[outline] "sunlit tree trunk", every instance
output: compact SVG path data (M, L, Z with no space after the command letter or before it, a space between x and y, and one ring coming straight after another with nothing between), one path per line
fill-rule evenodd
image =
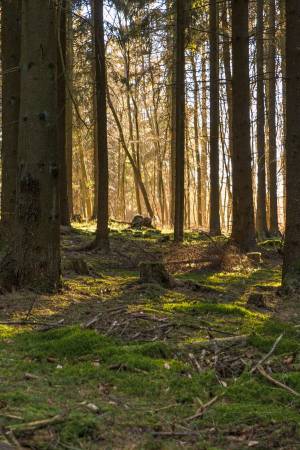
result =
M175 135L175 209L174 232L174 238L175 242L179 242L183 241L184 235L184 213L185 209L184 205L185 153L185 50L186 6L185 0L176 0L176 84L176 101L175 116L176 120Z
M248 23L248 10L249 2L244 0L232 0L232 24L233 80L232 84L233 104L233 141L232 168L233 190L233 210L232 241L243 251L250 251L255 245L255 238L254 215L251 162L250 133L250 97L249 74L249 46Z
M264 4L263 0L257 0L257 16L256 41L257 49L256 53L257 75L257 157L257 200L256 223L256 230L259 238L264 239L268 233L267 227L266 204L266 181L265 158L265 117L264 94L264 29L263 22Z
M96 246L102 250L109 250L109 230L108 226L109 214L109 209L108 205L109 199L109 181L108 158L107 125L107 103L106 94L107 90L105 46L104 35L103 0L94 0L94 19L95 41L96 71L96 87L97 121L98 168L99 172L97 207L97 217Z
M267 89L268 115L269 149L268 154L269 176L269 230L272 235L278 235L278 216L277 193L277 156L276 133L276 43L275 4L275 0L268 0L268 49L269 47L267 62Z
M220 220L220 203L219 180L219 120L220 116L219 111L219 40L218 36L219 28L219 24L217 0L210 0L209 5L210 31L209 35L210 49L210 217L209 230L212 235L221 235Z

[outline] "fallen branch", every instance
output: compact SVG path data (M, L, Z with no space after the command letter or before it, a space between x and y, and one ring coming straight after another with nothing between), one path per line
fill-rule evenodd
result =
M85 328L85 329L89 328L97 322L100 318L100 314L98 314L95 316L87 322L81 324L81 328Z
M271 357L275 350L281 340L283 336L283 334L281 334L276 340L273 345L269 352L264 356L261 359L251 370L250 373L253 374L257 369L260 366L264 363Z
M47 419L40 420L21 424L12 425L7 427L9 433L14 431L19 432L31 431L49 426L55 424L60 423L65 419L66 415L64 414L60 414Z
M259 366L258 365L257 370L259 373L273 384L287 391L291 394L295 396L300 397L300 393L299 393L293 389L281 382L275 379L264 370L263 367Z
M213 398L208 402L202 406L201 407L194 415L189 417L184 420L186 421L191 421L202 417L208 409L218 401L218 400L222 397L218 395Z

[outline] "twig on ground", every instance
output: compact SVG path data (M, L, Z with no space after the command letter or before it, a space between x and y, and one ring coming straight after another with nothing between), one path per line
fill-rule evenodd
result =
M31 431L49 426L55 424L60 423L65 420L66 416L65 414L60 414L47 419L40 420L21 424L12 425L7 427L8 431L9 432L13 431L20 432Z
M98 314L95 316L87 322L81 324L81 328L89 328L97 322L100 318L100 314Z
M281 334L276 340L273 345L269 352L261 358L259 362L250 370L250 373L253 374L258 368L260 366L264 363L271 357L275 350L281 340L283 336L283 334Z
M258 365L257 370L259 373L273 384L287 391L291 394L295 396L300 397L300 393L291 388L283 383L275 379L264 370L263 367L259 366Z
M220 395L213 397L211 400L202 406L201 407L194 415L189 417L184 420L186 421L191 421L202 417L208 409L218 401L221 397Z

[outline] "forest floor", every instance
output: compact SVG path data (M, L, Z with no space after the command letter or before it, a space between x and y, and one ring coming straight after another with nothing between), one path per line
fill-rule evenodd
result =
M281 275L277 240L270 240L260 244L263 262L251 264L235 255L222 256L225 239L210 240L205 234L187 233L185 243L176 247L166 235L154 230L135 231L116 226L112 231L110 256L80 250L93 238L93 225L75 225L72 231L63 230L63 250L64 286L58 294L40 295L30 292L17 292L0 296L0 421L0 448L61 449L146 449L204 449L208 450L277 449L300 449L300 299L281 297L278 293ZM149 260L164 261L168 270L182 282L172 289L149 283L139 283L139 262Z

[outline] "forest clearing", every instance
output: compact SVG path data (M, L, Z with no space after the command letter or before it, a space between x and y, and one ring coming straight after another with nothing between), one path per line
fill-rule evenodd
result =
M96 253L77 250L92 239L93 226L80 225L63 233L64 288L55 295L36 295L29 292L9 294L1 298L0 320L1 396L0 420L4 435L10 443L12 435L24 448L129 449L166 449L185 448L214 449L279 448L292 450L299 448L300 357L299 328L300 308L293 298L283 300L277 294L281 281L280 256L277 251L281 244L278 238L259 244L263 262L257 264L229 256L230 272L218 266L211 255L222 253L226 244L225 238L212 242L205 234L187 233L185 243L177 247L157 230L149 229L138 231L114 224L111 233L111 254L103 259ZM139 282L139 262L152 259L163 260L176 279L190 283L170 289L158 284ZM268 358L257 367L258 362L268 354L280 336L280 340ZM286 387L279 387L266 377L265 372ZM248 302L257 293L259 303ZM194 263L195 259L207 260L201 265ZM216 267L205 266L212 259ZM16 325L3 325L12 321Z
M300 22L300 0L1 0L0 133L0 450L123 450L247 450L300 450Z

